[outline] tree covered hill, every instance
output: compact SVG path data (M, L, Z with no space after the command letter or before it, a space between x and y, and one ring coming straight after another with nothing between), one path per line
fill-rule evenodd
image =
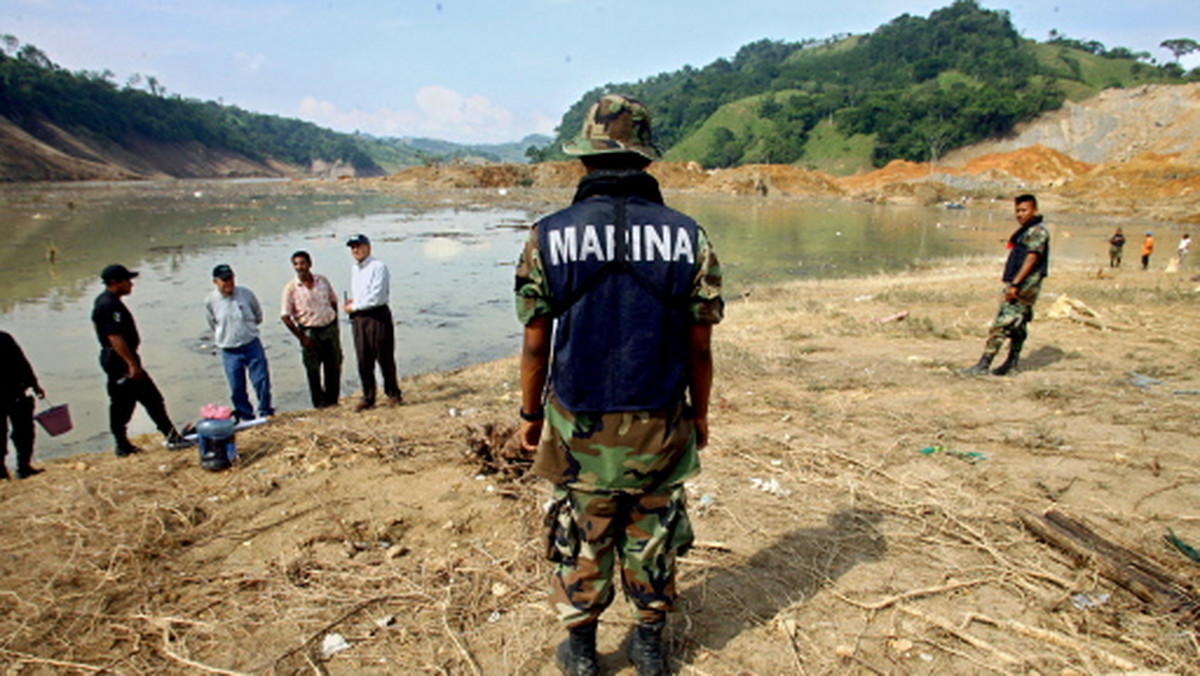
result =
M828 39L787 42L763 40L743 46L731 60L722 58L700 69L689 66L632 83L608 84L588 92L564 114L556 142L537 155L549 159L561 157L559 146L577 132L587 109L603 92L620 91L644 100L653 111L656 139L668 159L721 167L750 163L791 163L845 174L898 159L930 161L955 148L1008 133L1018 123L1061 106L1065 99L1083 100L1105 88L1200 79L1200 73L1185 74L1177 63L1149 64L1151 55L1054 34L1044 44L1021 37L1006 12L985 9L972 0L958 0L926 18L902 15L865 36L838 35Z
M58 66L38 48L8 35L0 36L0 116L25 133L22 142L11 139L12 126L0 125L0 149L7 154L0 180L53 179L87 177L127 177L161 174L176 176L235 175L260 172L278 172L282 164L296 174L334 166L359 176L381 175L402 167L478 157L488 161L523 162L525 148L550 142L546 136L531 136L518 143L472 146L425 139L377 138L365 135L339 133L299 120L251 112L233 106L170 95L156 78L135 76L122 86L114 82L111 71L69 71ZM118 162L124 166L111 170L98 170L116 157L146 156L148 147L186 149L188 156L165 162ZM53 163L35 155L58 154L60 159L85 168L79 171L49 168ZM223 158L227 168L223 172L212 162L197 161L198 156Z
M154 77L145 78L145 90L137 87L143 83L139 77L120 87L115 83L111 71L70 72L60 67L34 45L20 45L13 36L4 36L5 49L0 52L0 114L37 139L49 139L48 125L80 139L126 147L132 139L165 143L197 142L209 148L233 152L257 162L269 160L300 167L309 167L318 162L350 164L357 173L380 174L384 172L365 140L324 129L307 122L245 111L237 107L169 95ZM406 159L401 152L384 150L379 156L388 161L402 163Z

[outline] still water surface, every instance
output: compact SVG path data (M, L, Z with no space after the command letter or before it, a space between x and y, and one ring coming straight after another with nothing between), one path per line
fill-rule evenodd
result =
M512 354L519 348L520 329L512 313L512 267L526 236L525 226L541 215L520 209L463 203L428 207L383 193L310 191L291 185L247 181L71 186L7 186L0 189L0 329L12 333L30 358L51 403L69 402L75 430L54 439L39 431L37 458L110 450L104 378L97 365L98 344L89 318L94 297L103 289L97 274L108 263L119 262L141 272L127 301L142 334L142 359L165 395L171 415L180 422L196 419L201 405L229 399L219 356L209 342L202 309L215 263L230 263L240 284L254 290L265 310L262 337L269 357L276 408L282 412L310 406L296 341L278 319L281 288L291 277L290 254L299 248L311 252L315 272L329 277L340 296L348 287L351 259L344 240L358 231L371 236L374 254L390 266L393 313L397 320L397 362L402 378L418 373L451 369ZM1014 225L1007 202L960 210L668 195L669 202L704 223L719 253L730 298L755 284L797 277L853 276L907 268L919 263L978 254L1004 255L1002 244ZM1055 222L1055 255L1100 260L1110 225ZM356 391L357 378L348 322L342 317L344 396ZM140 407L129 430L134 434L154 431Z

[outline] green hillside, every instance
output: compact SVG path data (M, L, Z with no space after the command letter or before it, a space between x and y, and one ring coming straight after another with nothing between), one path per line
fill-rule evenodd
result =
M556 148L579 130L585 110L604 92L619 91L640 99L651 106L657 141L669 160L696 161L710 168L760 162L789 163L845 174L898 159L928 161L956 148L1010 132L1016 124L1061 106L1064 100L1083 100L1105 88L1200 80L1200 72L1184 73L1176 64L1152 65L1148 55L1067 38L1056 33L1045 44L1022 38L1006 12L985 9L972 0L958 0L924 18L904 14L867 35L789 42L763 40L743 46L732 59L720 59L700 69L689 66L632 83L612 84L587 92L564 114L556 143L543 154L548 160L561 157Z
M111 71L66 71L34 45L21 45L16 37L5 34L0 41L0 114L35 137L46 138L47 123L79 137L124 145L134 138L166 143L198 142L210 148L232 151L256 161L274 160L305 168L316 162L342 162L353 166L359 175L377 175L407 166L446 161L459 157L479 155L498 161L524 161L524 151L530 144L545 144L545 137L531 137L518 143L487 146L467 146L446 142L409 143L404 140L335 132L301 120L250 112L237 107L170 94L154 77L136 77L122 86L114 82Z

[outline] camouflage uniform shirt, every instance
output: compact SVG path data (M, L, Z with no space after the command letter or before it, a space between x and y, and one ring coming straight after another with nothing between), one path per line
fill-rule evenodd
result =
M563 405L550 391L546 408L546 420L532 472L561 487L587 492L646 492L677 485L700 470L690 416L685 402L681 401L671 408L663 410L593 412L573 412ZM551 293L539 247L539 226L535 225L526 243L516 271L516 309L519 320L525 325L539 316L554 317ZM722 320L721 275L718 261L706 234L700 229L687 314L691 324L714 324Z

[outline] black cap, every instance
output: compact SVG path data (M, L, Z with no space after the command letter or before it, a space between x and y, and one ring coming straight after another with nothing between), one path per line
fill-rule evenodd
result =
M353 246L363 244L369 245L371 240L365 235L360 233L354 235L347 240L346 245L349 246Z
M113 264L106 267L101 273L100 278L106 284L123 281L137 277L139 273L135 271L131 271L124 266L119 264Z
M212 269L212 277L215 279L219 279L223 280L228 279L234 276L234 272L230 266L226 264L219 264Z

